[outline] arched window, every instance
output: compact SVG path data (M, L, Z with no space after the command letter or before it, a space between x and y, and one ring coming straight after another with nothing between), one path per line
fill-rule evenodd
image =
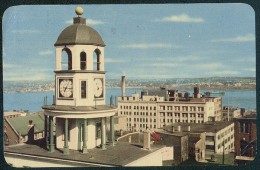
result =
M62 70L72 70L72 54L70 50L71 49L65 48L62 50L62 64L61 62L62 66Z
M80 69L82 70L86 70L87 62L86 57L87 59L86 54L85 52L81 52L80 55Z
M99 72L100 68L100 63L101 65L100 60L100 55L101 53L99 49L96 49L94 52L94 56L93 54L94 58L93 57L94 65L94 70L98 70Z

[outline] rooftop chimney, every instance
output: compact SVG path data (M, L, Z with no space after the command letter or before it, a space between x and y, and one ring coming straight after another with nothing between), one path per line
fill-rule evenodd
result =
M200 90L198 86L196 87L194 87L194 92L193 95L194 93L194 98L200 98Z
M172 126L172 132L176 131L175 130L174 126Z
M181 130L181 126L179 124L178 126L178 132L182 131Z
M124 97L125 95L125 76L121 76L121 85L122 95L120 96Z
M188 126L188 130L186 131L190 132L190 126Z
M27 143L31 144L34 143L34 125L32 120L29 120L28 129L28 138Z
M144 134L144 140L143 149L151 150L150 149L150 132L149 131L145 131Z

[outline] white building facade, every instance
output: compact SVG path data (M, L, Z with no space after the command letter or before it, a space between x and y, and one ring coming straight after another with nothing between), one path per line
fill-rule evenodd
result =
M110 141L113 146L114 140L114 116L117 110L115 106L105 104L106 90L105 86L104 53L104 49L105 45L100 35L92 28L86 25L86 19L80 16L84 13L82 8L77 8L76 11L77 17L73 18L73 24L64 29L60 34L55 44L56 50L55 88L55 93L52 105L45 105L43 106L45 117L46 144L50 152L54 152L54 148L63 149L64 154L69 154L69 149L80 150L84 153L87 153L87 149L98 147L105 150L106 140L108 135L106 129L106 125L109 118L110 122ZM54 134L54 123L56 131Z
M127 116L127 129L124 130L133 131L142 131L148 128L155 130L170 124L179 122L188 123L202 123L210 121L216 120L216 113L221 113L221 105L222 101L221 98L208 97L202 98L190 98L185 101L165 101L165 97L144 95L141 98L139 94L133 94L129 96L118 97L118 116Z

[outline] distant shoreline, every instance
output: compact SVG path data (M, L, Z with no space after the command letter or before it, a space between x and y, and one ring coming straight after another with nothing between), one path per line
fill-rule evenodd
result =
M237 87L231 86L233 87L228 86L230 87L216 86L212 87L204 86L199 86L200 88L200 90L210 90L208 91L215 90L249 90L256 90L256 86L248 86L244 87L244 86ZM40 91L42 90L34 91L36 90L30 91L26 91L20 90L18 91L5 91L4 94L17 93L32 93L49 92L54 92L54 90L46 90ZM184 90L194 90L192 89L196 86L188 85L186 86L182 86L170 87L166 89ZM155 89L153 90L158 90L161 88L159 87L146 87L130 86L131 87L126 87L126 89L135 89L146 90L150 90ZM105 87L108 89L119 89L122 87Z

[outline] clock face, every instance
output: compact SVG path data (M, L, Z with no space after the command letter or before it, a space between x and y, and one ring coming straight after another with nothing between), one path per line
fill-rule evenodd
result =
M59 97L72 98L73 96L73 83L72 79L59 79Z
M98 98L101 97L103 97L103 83L102 79L94 79L94 96Z

